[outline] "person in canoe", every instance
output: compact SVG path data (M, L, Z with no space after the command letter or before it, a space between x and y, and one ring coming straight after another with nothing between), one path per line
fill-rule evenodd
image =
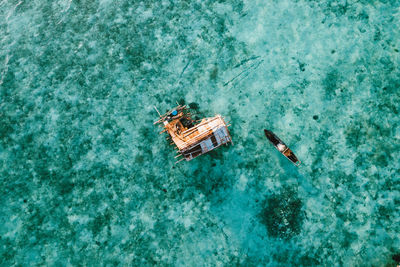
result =
M271 131L264 129L265 136L266 136L269 141L273 144L275 148L287 158L294 164L298 167L301 163L287 145L281 140Z

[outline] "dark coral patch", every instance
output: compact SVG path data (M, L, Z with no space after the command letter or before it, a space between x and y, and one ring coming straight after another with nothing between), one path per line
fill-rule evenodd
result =
M296 192L291 189L284 189L281 193L268 196L265 202L265 206L260 215L262 223L266 226L269 235L273 237L285 239L289 239L294 236L300 233L304 216L302 210L302 202L297 196Z

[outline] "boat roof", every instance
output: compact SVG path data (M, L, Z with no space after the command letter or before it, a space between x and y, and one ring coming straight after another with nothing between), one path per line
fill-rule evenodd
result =
M216 115L215 117L207 118L203 119L199 124L180 133L176 132L176 124L180 122L178 119L170 122L164 122L165 127L171 136L172 139L178 148L180 150L184 150L189 149L200 142L208 138L214 133L217 139L230 141L230 137L226 128L227 127L224 121L220 115Z

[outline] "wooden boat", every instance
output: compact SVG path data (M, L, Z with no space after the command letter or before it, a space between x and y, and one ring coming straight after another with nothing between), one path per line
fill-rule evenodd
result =
M273 144L276 149L281 153L295 165L298 166L301 164L301 161L299 161L293 152L289 149L285 143L281 140L271 131L264 129L264 132L269 141Z
M210 118L205 118L196 124L194 120L192 120L190 112L186 106L179 105L162 116L154 106L160 117L154 124L160 124L164 129L159 133L167 132L178 150L178 154L176 158L182 156L184 157L176 162L184 160L189 161L222 145L232 142L232 140L225 122L220 114Z

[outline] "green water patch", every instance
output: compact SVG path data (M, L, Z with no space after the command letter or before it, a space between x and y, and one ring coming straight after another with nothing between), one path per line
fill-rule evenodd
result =
M321 263L319 259L312 255L311 256L306 254L306 255L301 256L298 262L300 266L319 266Z
M323 81L325 92L326 98L329 100L336 96L336 92L335 92L338 88L340 81L340 76L338 71L334 69L332 69L327 73L325 78Z
M12 263L14 260L14 259L18 252L18 249L13 245L15 244L13 240L10 238L4 237L0 237L0 241L3 245L1 249L0 247L0 264L5 266L12 265Z
M369 164L375 164L375 165L383 168L388 166L391 161L393 161L392 152L396 149L396 145L390 140L391 132L390 128L379 123L376 118L366 118L363 116L358 116L348 124L345 130L346 143L351 149L356 149L365 144L369 144L370 148L369 150L358 154L355 160L356 165L360 167Z
M398 214L399 198L398 159L399 118L398 26L396 20L399 2L382 0L334 1L299 0L254 2L202 1L103 1L3 2L0 11L0 34L0 129L0 203L0 266L71 265L195 266L199 265L274 266L361 265L365 261L374 266L394 265L393 257L398 254ZM162 112L175 106L177 102L190 106L197 120L220 112L233 125L229 128L235 145L220 148L193 160L174 165L176 152L153 122L158 116L152 105ZM275 130L304 163L297 169L269 144L262 132L264 126Z
M231 188L234 182L234 177L223 171L223 166L227 166L226 165L224 157L224 152L230 148L228 147L221 147L213 151L212 151L201 157L196 159L196 166L189 171L185 172L188 178L191 178L186 183L187 185L194 186L195 190L203 194L209 199L214 197L218 197L218 193Z

